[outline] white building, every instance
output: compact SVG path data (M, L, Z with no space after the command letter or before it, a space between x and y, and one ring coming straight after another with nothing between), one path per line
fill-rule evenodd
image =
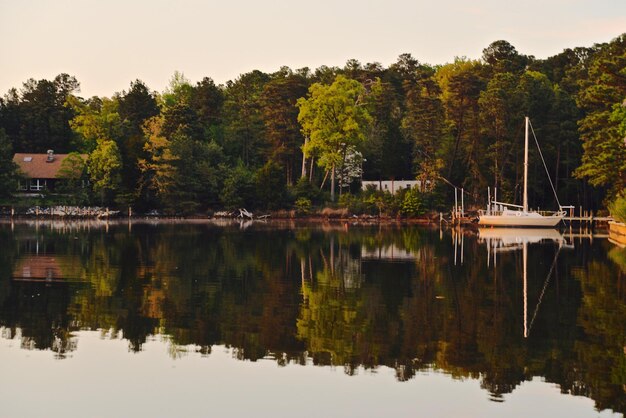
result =
M368 186L372 186L377 190L388 191L393 194L394 194L403 189L411 189L417 187L419 191L423 191L422 185L422 181L418 180L387 180L383 181L362 181L362 190L366 190Z

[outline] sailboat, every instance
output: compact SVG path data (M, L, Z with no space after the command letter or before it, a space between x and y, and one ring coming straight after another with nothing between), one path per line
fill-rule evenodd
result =
M478 224L483 226L504 227L528 227L532 228L541 227L554 227L562 221L566 214L559 202L559 211L554 212L536 211L532 211L528 209L528 154L529 132L529 118L525 116L525 134L524 167L523 206L508 203L498 202L495 197L492 201L489 195L489 203L486 211L484 210L479 211L479 217Z

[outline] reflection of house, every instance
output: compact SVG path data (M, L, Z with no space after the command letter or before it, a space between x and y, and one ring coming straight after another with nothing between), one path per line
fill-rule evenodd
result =
M51 150L46 154L18 153L14 155L13 161L17 164L21 175L24 179L19 181L18 186L18 190L22 192L40 192L46 189L54 191L55 183L64 176L60 172L63 162L67 158L69 154L56 154ZM87 159L87 155L81 155L84 161Z
M27 254L17 260L12 273L13 280L20 281L30 281L61 282L82 280L83 276L83 269L79 258L71 256L62 255Z
M383 181L362 181L362 190L365 190L369 187L373 187L377 190L387 191L394 194L403 189L412 189L417 187L418 191L423 191L422 181L418 180L387 180ZM428 180L426 183L430 183Z
M28 256L18 260L13 271L13 279L23 281L60 281L63 277L60 266L55 257L51 256Z
M399 262L414 261L419 259L419 256L407 249L402 249L393 244L389 246L373 248L362 247L361 252L361 256L363 260L376 260L392 262Z

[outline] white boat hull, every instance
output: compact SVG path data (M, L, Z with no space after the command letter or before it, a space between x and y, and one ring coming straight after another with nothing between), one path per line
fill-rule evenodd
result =
M560 223L563 218L563 214L558 214L551 216L545 216L535 212L510 211L506 211L501 214L493 215L485 214L479 216L478 224L483 226L506 227L554 227Z

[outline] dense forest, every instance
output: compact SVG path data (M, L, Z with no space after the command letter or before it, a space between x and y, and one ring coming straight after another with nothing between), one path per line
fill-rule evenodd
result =
M69 74L60 74L53 80L29 80L0 99L0 199L13 203L17 172L11 160L14 152L44 152L88 154L86 164L80 158L68 159L67 171L89 177L90 189L81 188L77 178L68 176L64 197L69 203L132 207L141 212L156 208L171 213L203 213L213 210L243 207L257 210L306 209L335 202L359 211L401 212L409 214L449 207L455 187L464 188L466 204L484 206L488 187L498 187L498 195L513 202L521 202L524 116L529 116L549 172L562 203L598 210L619 195L626 187L626 33L608 43L570 49L543 60L518 52L512 44L499 39L484 49L481 60L458 58L451 64L430 66L405 53L386 69L380 64L349 60L343 68L323 66L315 70L282 68L271 75L255 70L219 86L209 76L194 84L176 72L164 92L154 92L140 80L131 81L129 88L110 97L80 98L80 82ZM529 200L533 207L554 208L557 204L537 149L531 148ZM428 187L407 193L400 202L385 193L360 192L360 180L421 179Z

